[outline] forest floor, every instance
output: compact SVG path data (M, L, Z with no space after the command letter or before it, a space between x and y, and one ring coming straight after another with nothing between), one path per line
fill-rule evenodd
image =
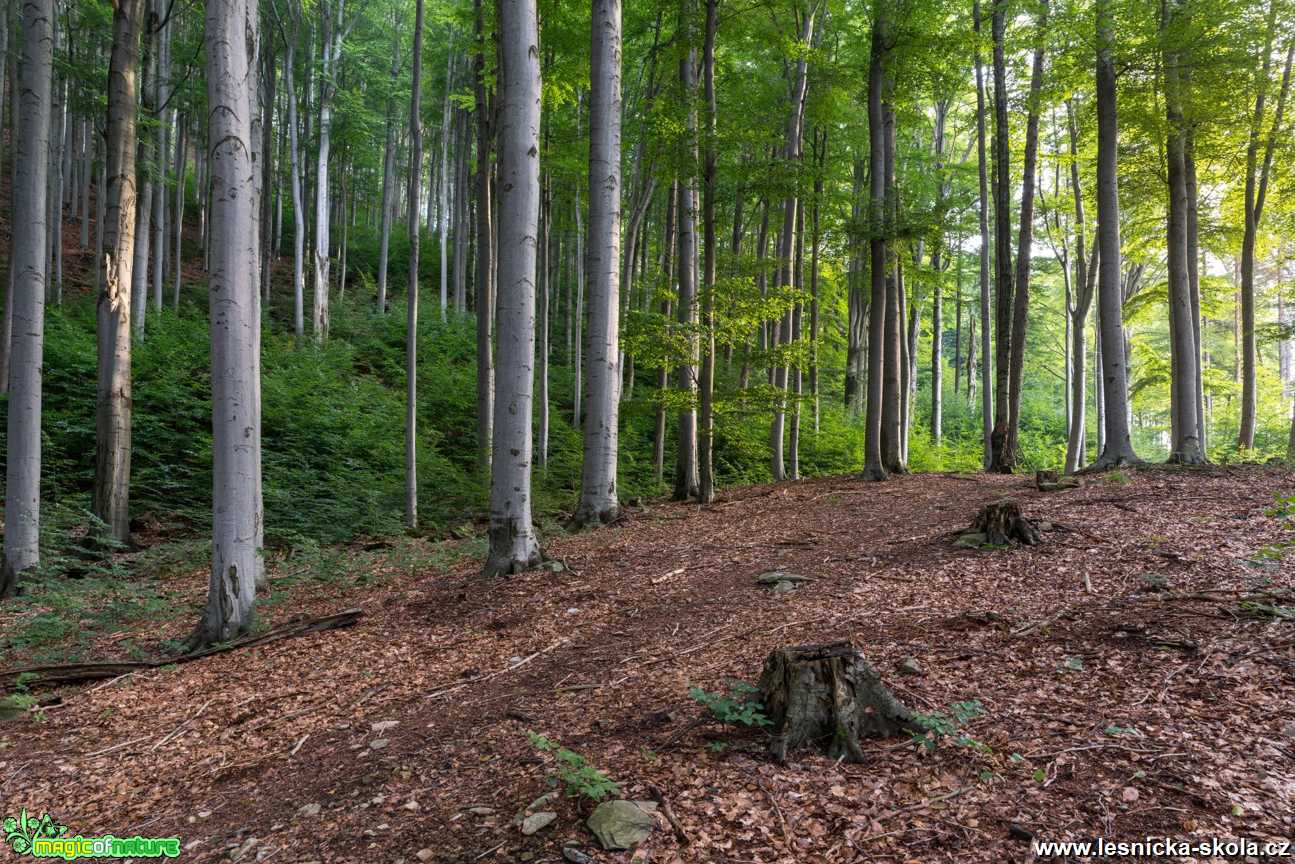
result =
M1033 861L1028 838L1295 837L1295 627L1289 607L1242 602L1245 595L1295 586L1291 562L1262 561L1263 551L1292 538L1292 524L1269 513L1275 493L1295 491L1295 475L1277 468L1249 468L1147 469L1093 478L1081 489L1043 495L1020 476L920 475L872 485L847 477L729 490L710 508L651 501L600 532L545 538L564 568L482 581L479 540L453 541L414 557L403 544L358 546L324 578L296 578L292 559L273 562L268 624L363 606L358 625L77 687L33 691L48 704L0 727L0 816L49 811L73 833L180 837L186 862L554 862L572 839L596 862L630 862L631 852L600 852L583 824L590 804L563 796L556 823L524 837L513 816L546 791L553 761L527 740L531 729L577 751L638 799L659 786L691 843L683 844L663 821L636 855L655 862ZM755 680L766 655L776 647L852 639L909 707L928 714L977 699L982 713L932 751L907 740L865 741L863 764L837 764L809 751L780 766L765 754L762 733L693 723L700 710L688 687L722 692L727 678ZM206 588L198 562L151 587L177 614L90 638L88 658L120 658L125 643L156 651L194 626ZM1058 527L1037 547L979 550L950 544L980 506L1007 495ZM756 588L754 576L776 568L817 580L785 595ZM28 615L0 610L0 635L20 632ZM900 674L909 657L922 674Z

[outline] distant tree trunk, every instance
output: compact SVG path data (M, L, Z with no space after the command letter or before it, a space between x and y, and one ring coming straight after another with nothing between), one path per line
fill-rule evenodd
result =
M491 153L494 130L486 87L485 45L486 36L482 0L474 0L476 45L475 70L475 103L477 135L477 170L475 294L477 376L476 380L478 469L484 475L492 465L492 439L495 414L495 382L493 353L495 278L495 247L491 195ZM513 3L517 0L499 0Z
M865 233L856 227L849 235L850 248L848 278L848 316L847 349L843 396L845 405L855 417L861 412L866 386L864 382L868 300L869 295L863 289L863 249L860 235ZM859 226L864 212L863 184L866 172L865 162L853 154L851 224Z
M159 0L157 13L159 30L156 44L158 64L154 81L157 118L155 153L156 182L153 187L153 207L150 226L153 234L151 245L154 291L157 296L163 296L165 287L167 232L167 155L169 151L169 125L171 93L171 38L172 30L170 22L162 24L167 14L167 5ZM173 297L173 306L178 309L178 297Z
M687 347L687 359L676 369L676 386L684 395L678 421L676 471L674 490L674 500L689 500L697 497L699 490L699 476L697 460L697 427L695 405L698 343L695 328L698 318L696 224L697 194L692 169L684 167L678 189L677 237L678 299L676 318ZM695 67L696 61L695 39L692 35L694 0L683 0L680 9L680 31L687 49L681 57L679 67L680 84L688 102L692 106L697 86ZM697 165L697 117L695 107L689 106L685 120L687 131L684 157L686 166Z
M210 297L213 431L213 526L212 565L206 611L190 643L192 648L228 640L246 631L251 625L256 588L263 568L263 516L261 492L260 307L257 261L248 261L247 250L255 247L257 192L253 113L256 72L248 62L256 56L258 13L246 0L207 0L205 30L212 180Z
M1110 0L1096 0L1095 9L1097 38L1096 63L1096 98L1098 125L1097 180L1098 308L1100 319L1101 379L1104 443L1101 453L1090 469L1099 470L1138 462L1129 436L1127 370L1124 353L1124 330L1122 322L1122 305L1118 181L1118 121L1115 72L1113 58L1114 38Z
M545 171L541 188L539 252L538 274L541 281L537 295L537 320L539 343L536 377L538 412L537 424L538 444L538 463L541 469L547 469L550 428L549 364L550 336L550 246L552 230L551 175ZM545 133L547 151L548 128Z
M801 160L808 63L803 52L797 61L791 91L790 107L785 134L783 156L789 170L794 170ZM796 245L799 198L794 188L783 201L783 222L778 245L779 266L778 273L778 287L785 292L794 284L794 256ZM778 389L770 434L771 456L771 472L774 481L780 481L786 478L783 454L784 421L788 371L785 363L780 360L775 362L773 385ZM792 314L789 309L774 326L773 350L791 343ZM811 8L802 18L798 44L808 46L813 38L815 9Z
M932 252L931 264L934 275L932 294L932 315L931 328L932 336L931 359L931 405L930 428L932 442L938 445L942 439L943 339L943 289L942 262L944 241L941 237ZM937 206L942 210L949 188L944 175L945 128L948 111L948 101L941 100L936 103L933 142L938 189ZM916 343L913 352L916 360Z
M0 598L13 596L24 573L39 564L43 328L46 279L46 212L51 104L53 0L27 0L22 5L22 58L19 68L17 101L21 103L14 168L15 182L12 192L12 246L10 258L13 326L10 347L9 389L7 412L4 560L0 578Z
M454 50L448 52L446 84L442 114L441 135L441 160L439 180L438 230L440 243L440 289L443 310L446 304L449 290L448 279L448 232L450 224L449 213L449 143L452 130L451 126L452 116L451 89L454 82ZM460 313L465 311L466 296L458 291L456 283L455 300L456 311ZM457 193L462 196L462 186Z
M1189 285L1196 366L1195 397L1199 439L1202 452L1208 455L1208 440L1203 383L1205 359L1202 337L1202 318L1198 262L1200 250L1199 244L1198 189L1193 128L1189 123L1185 144L1185 161L1187 196L1187 245Z
M1164 91L1167 119L1167 175L1168 181L1167 256L1171 366L1171 444L1168 462L1200 465L1206 459L1200 443L1196 400L1197 354L1191 302L1187 236L1188 206L1186 169L1183 77L1179 67L1182 57L1179 50L1167 45L1163 50L1164 72ZM1167 0L1162 6L1162 33L1168 29L1176 0Z
M869 187L868 230L870 253L870 282L865 449L864 479L879 481L887 477L882 454L883 420L883 377L886 371L885 324L887 301L887 218L885 162L885 113L884 92L888 87L886 67L889 44L889 6L884 0L874 6L867 94L869 137Z
M654 432L654 477L658 485L663 482L665 437L666 431L665 393L668 385L669 373L668 364L663 361L658 372L657 388L658 392ZM677 179L670 186L666 208L666 215L661 241L662 273L668 283L672 272L672 254L677 238L675 227L677 202L679 197ZM663 317L667 320L671 317L671 302L668 291L661 302L660 310Z
M1005 449L1009 441L1011 398L1012 319L1014 306L1014 290L1011 245L1011 221L1010 126L1008 112L1004 40L1005 34L1006 0L993 0L992 22L994 87L993 190L995 223L994 244L995 280L995 352L994 423L990 441L991 447L990 470L1003 470Z
M709 505L714 499L713 455L715 351L714 308L716 273L716 247L715 203L717 179L715 143L717 106L714 76L716 35L718 24L718 0L706 0L706 11L702 66L706 129L703 162L703 233L704 249L701 294L701 322L704 340L699 385L698 457L699 469L698 501Z
M182 250L187 152L187 124L183 117L177 125L176 170L176 185L173 212L174 232L172 260L174 276L173 287L174 302L178 305L182 282L183 260ZM267 305L270 280L270 237L266 235L262 243L262 277ZM266 169L263 174L263 188L268 189L272 179L268 154L266 158ZM262 205L262 217L268 229L269 219L268 206ZM272 109L266 108L266 128L270 128L270 117ZM263 152L268 153L271 147L271 140L266 137Z
M898 224L898 203L895 184L895 147L896 131L893 101L893 80L888 75L883 99L883 174L885 194L885 229L888 240L884 265L886 280L884 311L883 349L885 358L882 368L882 462L889 473L902 473L905 469L903 458L903 425L906 370L902 270L897 246L893 241Z
M618 515L617 478L618 445L621 186L621 0L593 0L591 30L590 146L588 168L589 213L588 253L584 264L588 271L590 313L587 356L588 402L585 418L581 496L571 521L577 526L611 523Z
M981 409L983 452L983 463L986 468L992 463L992 437L994 410L994 356L992 351L990 325L990 236L988 224L989 195L986 123L986 100L983 68L980 51L980 42L977 38L974 59L977 96L976 124L979 192L978 209L980 241L979 262L979 318L981 333ZM981 33L982 21L979 0L974 0L974 25L977 36Z
M386 312L387 301L387 288L390 240L395 204L395 175L396 126L394 112L393 99L388 100L385 124L386 130L384 146L380 237L379 246L377 292L377 309L380 315ZM394 89L399 69L393 64L392 76Z
M131 303L131 327L136 338L144 338L149 292L149 275L153 171L153 136L140 135L137 127L138 155L136 163L137 187L134 204L134 244L132 268ZM148 113L156 109L149 99L155 92L151 83L155 73L156 51L151 49L156 39L155 35L148 40L150 59L146 73L141 70L139 87L142 107ZM148 3L140 12L144 19L141 32L152 29Z
M1066 473L1073 473L1080 468L1086 452L1086 351L1085 332L1094 294L1097 265L1098 247L1094 245L1091 258L1086 258L1087 228L1078 159L1078 134L1072 102L1067 101L1067 113L1071 158L1070 162L1071 186L1074 202L1077 240L1076 253L1075 303L1067 312L1070 321L1071 351L1070 407L1071 419L1064 467Z
M137 94L139 47L143 0L117 0L113 10L113 43L110 63L106 139L109 183L105 231L107 254L104 289L98 300L97 323L98 360L97 379L95 479L93 493L93 514L102 522L106 536L117 543L128 543L130 528L129 500L131 457L131 334L130 325L136 200Z
M1255 315L1255 245L1262 218L1275 143L1280 131L1285 103L1290 84L1292 58L1295 54L1295 40L1288 47L1283 78L1272 125L1266 137L1262 167L1257 169L1259 143L1263 133L1266 91L1269 75L1277 2L1270 4L1261 70L1257 82L1257 93L1246 155L1246 171L1244 204L1245 218L1241 255L1240 315L1241 319L1241 412L1238 446L1240 450L1253 450L1256 419L1257 391L1257 349Z
M407 316L405 483L405 523L408 530L415 530L418 526L417 417L417 372L419 285L421 161L422 153L421 108L421 73L423 42L424 0L416 0L416 5L412 52L410 114L410 165L408 179L408 238L410 247L408 275Z
M300 20L300 13L295 0L289 0L288 7L291 26L285 36L285 55L284 66L287 93L290 165L290 181L293 204L294 234L294 268L293 319L294 333L299 341L304 335L304 293L305 221L303 185L303 170L299 137L298 103L294 77L295 52ZM198 191L200 199L204 196L204 185L200 185Z
M330 266L330 201L329 162L331 143L333 98L336 91L336 77L342 46L348 28L343 25L344 0L324 0L321 4L322 24L319 102L319 129L316 174L315 244L314 257L314 294L312 312L312 332L317 343L327 339L330 322L329 316Z
M1027 333L1033 238L1035 179L1038 147L1039 101L1044 69L1044 41L1047 29L1048 5L1044 0L1038 14L1038 45L1034 52L1030 89L1023 171L1018 247L1016 260L1009 362L1008 388L1009 402L1006 427L1001 449L996 455L994 468L1007 474L1015 469L1019 456L1019 426L1022 391L1025 345ZM1010 193L1003 198L1010 200ZM1005 139L1002 146L1006 149Z
M535 260L539 197L539 143L541 78L539 69L537 0L498 0L497 12L500 37L499 96L500 103L499 158L499 364L502 371L495 406L494 441L491 477L489 556L484 569L487 576L517 573L539 564L542 556L531 518L532 399L535 344Z
M820 430L819 337L820 318L819 262L820 240L820 207L824 183L823 177L827 156L827 129L823 129L821 143L815 142L815 175L811 208L810 319L809 343L810 347L810 388L813 401L813 428L816 435Z

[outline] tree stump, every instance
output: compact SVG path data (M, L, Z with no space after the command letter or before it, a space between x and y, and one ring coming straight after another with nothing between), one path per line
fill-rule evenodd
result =
M1019 502L1014 499L1004 499L982 508L976 516L971 531L985 535L985 543L992 545L1009 545L1015 541L1025 545L1035 545L1040 541L1041 535L1038 526L1032 521L1023 516Z
M770 752L780 762L785 762L789 752L809 742L825 746L829 758L858 762L864 759L859 743L860 737L892 737L907 730L920 731L911 714L882 683L879 675L850 642L795 646L776 650L766 659L758 687L766 715L773 721Z

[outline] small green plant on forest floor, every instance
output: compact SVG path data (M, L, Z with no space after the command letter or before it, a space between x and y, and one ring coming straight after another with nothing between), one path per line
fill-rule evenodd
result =
M1128 474L1122 471L1116 470L1108 473L1104 476L1103 480L1106 484L1111 485L1124 486L1129 484L1132 481Z
M979 700L972 700L951 703L946 711L936 711L929 713L918 713L914 715L914 721L923 731L909 731L912 737L930 752L937 748L940 739L949 737L955 745L967 747L981 753L991 753L992 748L980 741L964 733L960 730L973 719L983 714L983 706Z
M568 793L588 798L596 802L619 791L619 785L604 773L592 765L581 755L540 734L527 730L527 736L533 746L542 752L551 753L556 763L556 771L547 778L552 786L562 781Z
M764 706L755 697L759 690L748 683L731 679L728 683L728 695L709 692L695 686L689 688L689 696L708 709L713 717L721 723L756 728L774 725L764 712Z
M1276 494L1274 505L1265 511L1266 515L1279 519L1289 531L1294 532L1292 536L1260 548L1252 557L1251 561L1255 563L1264 563L1281 561L1290 549L1295 548L1295 495Z

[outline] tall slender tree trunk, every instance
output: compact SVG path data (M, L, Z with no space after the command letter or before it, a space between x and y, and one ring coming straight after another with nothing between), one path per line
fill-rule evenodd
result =
M1295 54L1295 39L1291 42L1286 54L1285 69L1272 125L1265 137L1263 130L1265 119L1265 100L1270 67L1277 3L1272 1L1268 17L1265 44L1246 156L1246 172L1244 205L1245 217L1241 256L1240 316L1241 320L1241 414L1238 441L1238 450L1253 450L1256 421L1257 393L1257 348L1255 312L1255 245L1262 218L1275 143L1279 134L1291 76L1291 61ZM1266 137L1262 167L1257 168L1260 139Z
M407 216L408 237L410 246L408 277L407 317L405 481L405 523L408 530L415 530L418 525L417 418L417 374L419 279L419 247L422 138L421 125L421 68L423 44L424 0L416 0L415 20L412 51L410 112L410 164L408 180L409 209Z
M205 25L212 189L210 222L211 242L210 294L213 431L213 544L208 600L202 620L190 643L192 647L228 640L246 631L251 625L256 589L263 567L263 521L261 477L260 326L259 266L255 255L246 254L257 246L257 173L253 120L258 12L247 0L206 0Z
M1085 333L1095 289L1098 247L1094 245L1091 259L1086 258L1087 226L1079 169L1078 152L1078 133L1073 104L1067 101L1067 114L1070 143L1070 181L1074 201L1076 232L1075 279L1075 303L1067 312L1070 321L1071 353L1071 372L1069 397L1071 422L1067 442L1067 449L1064 466L1066 473L1073 473L1079 469L1086 454L1086 346Z
M293 204L294 235L293 318L294 334L299 341L304 335L304 295L305 221L303 185L302 181L304 168L301 162L301 148L299 138L298 99L296 91L294 73L295 53L299 27L300 13L295 0L289 0L289 14L292 26L285 35L285 55L284 66L287 93L290 165L290 181ZM199 186L198 193L200 200L204 197L205 184Z
M446 80L446 89L442 113L441 136L441 162L439 184L438 229L440 245L440 289L443 311L447 301L447 295L449 291L448 278L448 233L450 224L449 215L449 144L451 133L452 110L451 95L454 78L454 53L452 49L448 53ZM457 289L454 293L456 312L464 312L465 298ZM457 194L462 195L462 186Z
M498 0L497 10L500 39L499 100L500 104L499 151L500 196L498 240L499 259L498 325L500 374L496 397L490 503L489 556L485 566L486 576L519 573L540 563L542 556L531 518L532 399L535 344L535 309L536 243L539 202L539 143L541 78L536 0Z
M658 485L663 482L666 421L665 396L669 378L668 363L663 360L658 371L657 389L658 393L654 430L654 478ZM679 181L675 180L668 191L665 220L660 244L662 265L661 272L667 282L671 281L672 254L677 238L675 227ZM670 291L667 291L660 304L660 312L667 321L671 315Z
M177 125L176 167L176 183L174 205L172 209L174 227L173 236L173 301L178 305L182 286L183 264L182 246L187 162L187 123L183 116ZM268 234L262 242L262 279L267 305L270 280L270 254ZM268 189L273 176L270 170L267 154L266 169L263 173L263 188ZM262 218L268 228L269 222L269 207L262 205ZM264 152L268 153L271 147L270 138L265 138ZM266 110L266 127L270 125L270 109Z
M1101 454L1089 469L1098 470L1139 462L1129 436L1127 370L1124 352L1118 183L1118 118L1116 81L1113 57L1114 41L1111 0L1095 0L1097 42L1096 49L1096 97L1098 128L1097 179L1098 308L1100 323L1101 381L1104 439Z
M475 101L477 141L477 169L475 293L477 375L476 380L478 469L484 474L492 465L492 440L495 411L495 383L493 341L495 312L494 306L496 269L494 257L495 247L491 194L491 151L494 132L491 107L486 88L485 52L487 47L482 0L474 0L476 36L475 79Z
M874 7L867 95L869 130L869 176L870 187L868 217L870 268L870 286L864 479L880 481L887 477L882 450L883 424L883 377L886 371L885 324L887 301L887 267L888 263L885 158L885 111L884 92L887 88L886 62L889 49L889 2L881 0Z
M118 543L129 542L129 502L131 455L131 335L130 325L136 200L137 94L139 47L143 0L117 0L113 10L113 45L110 63L106 139L109 181L105 233L107 256L104 289L98 300L97 323L98 356L96 422L96 451L93 511L108 538Z
M712 504L715 493L713 454L715 353L714 311L716 272L716 245L715 204L717 177L715 145L717 106L714 76L716 34L718 25L718 0L706 0L705 32L703 42L702 70L705 107L705 140L702 167L702 213L704 250L702 271L701 300L702 353L699 383L698 452L699 478L698 499L701 504Z
M1163 50L1165 103L1167 116L1167 175L1168 181L1167 258L1171 363L1171 445L1168 462L1199 465L1206 460L1199 437L1196 394L1197 355L1190 286L1188 240L1187 236L1188 204L1185 154L1186 126L1183 114L1184 99L1181 50L1167 43ZM1162 30L1168 30L1178 0L1164 0L1162 7Z
M48 175L54 0L26 0L22 5L22 59L19 65L18 98L21 121L14 164L15 182L12 192L12 249L9 263L13 276L10 293L13 297L7 413L4 561L0 577L0 598L13 596L24 573L39 564L43 328L46 280L46 203Z
M679 66L679 81L688 105L685 121L685 167L681 173L678 189L677 236L678 300L676 318L687 348L685 360L676 368L676 387L684 396L678 419L677 448L674 497L677 501L697 498L700 483L697 459L697 422L695 405L698 341L695 328L698 318L696 214L697 196L692 166L697 165L697 116L694 103L697 88L695 35L694 30L695 0L682 0L680 8L680 35L685 47Z
M550 431L550 411L549 376L551 272L550 247L552 228L551 174L544 172L541 192L539 253L538 274L541 281L537 295L537 321L539 342L536 379L538 409L537 426L537 459L540 469L547 469ZM546 127L545 135L547 151L548 131Z
M617 480L618 443L621 178L621 0L593 0L591 27L590 145L588 166L589 232L586 261L589 290L589 319L587 363L588 395L584 426L584 453L580 499L571 521L577 526L611 523L618 513Z
M993 191L995 226L994 236L995 350L994 424L990 440L990 470L1002 470L1005 463L1004 454L1010 438L1012 333L1014 289L1011 244L1011 218L1010 127L1008 113L1005 52L1006 0L993 0L991 24L993 44L994 130L993 141Z
M330 254L330 195L329 170L332 124L332 103L336 88L335 80L346 29L343 24L344 0L322 0L323 29L321 41L322 59L320 69L319 110L319 129L315 195L316 199L315 219L314 290L312 317L313 336L317 342L323 342L327 337L329 328Z
M379 314L386 312L390 240L395 204L395 172L396 128L394 102L394 97L387 106L386 129L384 146L380 237L379 242L377 293L376 303ZM393 90L399 71L393 66L392 76L393 82Z
M985 84L979 42L977 37L974 60L977 95L976 127L978 164L978 213L980 240L979 263L979 317L981 333L981 412L984 467L988 468L992 462L992 435L994 420L994 356L991 343L990 235L988 224L989 198ZM974 0L974 28L979 38L982 28L982 19L979 0Z

